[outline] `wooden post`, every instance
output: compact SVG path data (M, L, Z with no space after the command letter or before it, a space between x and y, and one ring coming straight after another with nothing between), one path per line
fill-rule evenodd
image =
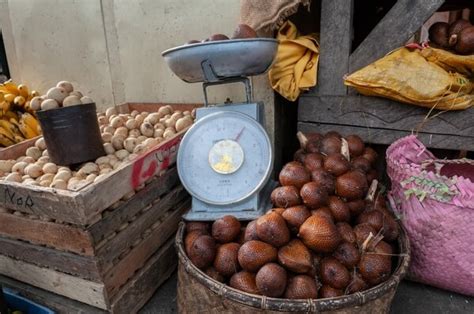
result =
M321 17L320 54L318 73L318 81L314 92L319 95L346 95L347 89L343 83L343 76L349 71L349 58L351 50L352 32L352 20L353 0L322 0Z

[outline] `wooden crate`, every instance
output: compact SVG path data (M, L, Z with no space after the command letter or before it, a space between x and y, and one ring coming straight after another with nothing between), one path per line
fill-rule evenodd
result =
M176 168L172 167L161 176L154 179L141 190L116 208L110 208L103 212L100 219L95 223L85 227L61 223L44 221L10 213L0 213L0 274L102 309L112 309L118 297L127 293L128 282L133 279L135 273L143 268L152 255L175 233L182 215L190 206L190 198L184 188L180 185Z
M141 185L146 181L162 172L175 163L177 151L181 140L186 130L182 130L172 138L165 141L114 171L102 181L85 186L76 191L67 191L44 187L28 186L13 182L0 181L0 203L2 207L28 214L51 218L63 222L79 225L88 225L98 220L101 212ZM125 113L134 110L152 112L165 104L127 103L117 107L120 113ZM23 155L28 147L34 145L34 140L10 147L0 153L0 159L15 158ZM191 104L177 104L172 107L181 110L191 110L199 105Z
M148 261L133 277L113 300L108 311L97 308L62 296L4 276L0 276L0 285L7 287L36 302L54 310L60 314L100 314L109 312L126 314L135 313L142 307L143 307L159 286L167 280L175 270L177 265L177 258L174 246L174 240L172 236Z
M353 90L348 90L342 81L345 74L351 73L375 61L396 48L404 45L421 27L426 20L444 4L445 0L398 0L390 10L359 46L354 51L352 44L353 25L352 24L354 0L322 0L321 17L320 57L318 75L318 85L310 92L300 97L298 112L298 130L305 132L325 132L331 130L337 130L344 134L358 133L366 142L377 144L389 144L399 138L417 131L420 138L427 146L435 148L474 150L474 108L458 112L446 112L422 124L425 116L429 113L428 109L380 98L357 95Z

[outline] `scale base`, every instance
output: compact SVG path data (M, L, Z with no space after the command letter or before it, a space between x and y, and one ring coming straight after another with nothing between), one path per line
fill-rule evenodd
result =
M226 215L231 215L240 220L254 220L261 216L267 211L273 207L270 200L270 194L277 185L276 181L269 180L263 189L254 196L247 200L236 204L222 205L223 206L208 204L203 202L196 198L192 198L192 209L184 215L183 218L190 221L208 221L215 220Z

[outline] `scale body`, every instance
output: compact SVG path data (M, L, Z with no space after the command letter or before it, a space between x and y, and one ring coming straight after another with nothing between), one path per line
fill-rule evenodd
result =
M271 67L277 48L277 41L270 39L254 39L250 40L231 40L178 47L163 52L163 56L174 73L187 82L203 82L203 89L205 100L205 107L197 109L195 122L183 137L178 152L177 162L178 174L183 185L192 197L192 209L183 217L187 220L196 221L206 221L215 220L225 215L232 215L241 220L252 220L261 216L271 207L270 194L276 184L270 177L273 169L273 155L271 143L264 127L265 123L263 103L252 101L252 92L248 75L262 74ZM240 82L245 85L246 103L208 105L206 88L212 85L226 84ZM235 60L234 64L227 60ZM256 60L253 56L259 56Z

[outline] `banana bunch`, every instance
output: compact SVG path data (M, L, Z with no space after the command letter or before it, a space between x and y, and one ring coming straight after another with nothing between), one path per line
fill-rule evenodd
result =
M34 111L30 108L30 100L34 97L39 95L39 93L35 91L29 92L28 87L22 84L17 85L10 80L0 85L0 146L6 147L34 137L39 135L41 132L38 122L34 115Z

